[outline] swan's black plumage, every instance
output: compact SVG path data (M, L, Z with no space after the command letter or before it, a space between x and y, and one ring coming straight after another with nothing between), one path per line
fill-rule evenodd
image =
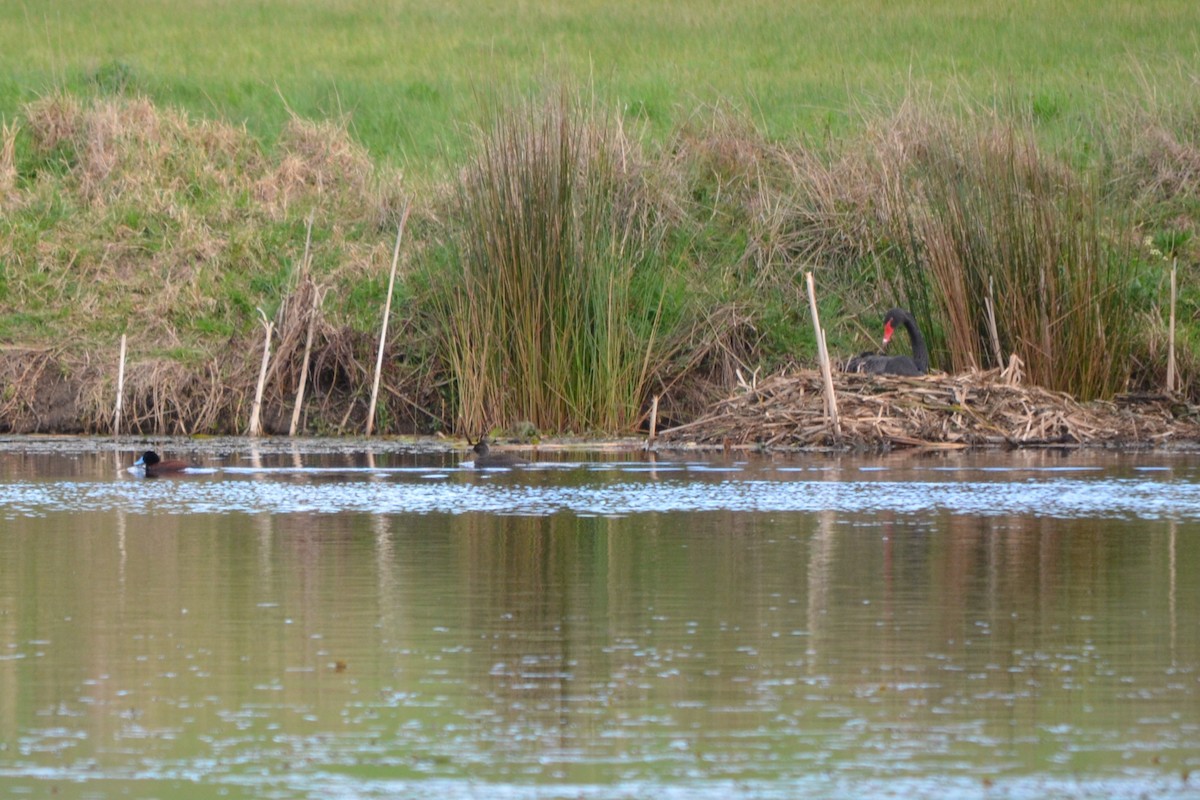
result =
M889 356L883 353L864 353L851 359L846 365L846 371L863 373L917 376L927 374L929 366L929 358L926 344L913 316L905 309L893 308L885 314L884 323L883 349L886 349L895 331L897 324L902 325L908 333L912 347L913 356L901 355Z

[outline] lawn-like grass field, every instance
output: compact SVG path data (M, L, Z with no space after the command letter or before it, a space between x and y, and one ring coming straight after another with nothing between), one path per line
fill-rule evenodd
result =
M798 1L646 0L500 0L149 0L53 0L42 2L0 1L0 116L11 120L25 102L53 91L146 93L155 103L246 125L269 142L292 113L311 120L348 114L354 134L374 153L421 173L461 152L464 126L477 121L494 98L554 79L589 85L597 96L661 137L706 103L732 103L774 138L844 133L866 108L891 107L913 90L972 104L1028 111L1054 135L1095 114L1098 107L1150 95L1160 102L1195 94L1200 47L1200 6L1192 0L908 0Z

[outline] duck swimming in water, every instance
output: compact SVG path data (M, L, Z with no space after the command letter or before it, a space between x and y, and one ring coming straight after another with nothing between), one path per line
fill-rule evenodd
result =
M166 474L177 474L187 470L193 466L181 460L171 460L163 461L155 451L149 450L144 452L132 466L141 470L148 478Z
M863 353L847 362L845 369L849 372L911 376L925 375L929 368L929 357L925 342L912 314L903 309L893 308L886 313L884 320L883 350L886 350L898 325L902 325L907 332L912 346L913 356L901 355L889 356L883 353Z
M474 465L475 469L504 468L522 465L530 463L528 460L511 453L491 453L485 437L481 438L472 448L475 454Z

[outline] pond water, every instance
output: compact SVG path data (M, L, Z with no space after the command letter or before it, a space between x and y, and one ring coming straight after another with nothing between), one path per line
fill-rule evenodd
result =
M477 471L459 464L460 452L376 442L155 441L154 447L204 468L176 478L143 478L125 470L147 443L31 439L0 441L0 795L65 797L428 798L1194 798L1200 796L1200 455L1036 452L1010 454L715 456L546 451L527 469Z

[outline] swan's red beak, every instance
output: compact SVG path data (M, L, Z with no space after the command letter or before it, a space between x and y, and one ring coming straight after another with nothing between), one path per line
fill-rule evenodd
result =
M882 342L885 349L887 347L893 335L895 330L891 320L890 319L885 321L884 334Z

